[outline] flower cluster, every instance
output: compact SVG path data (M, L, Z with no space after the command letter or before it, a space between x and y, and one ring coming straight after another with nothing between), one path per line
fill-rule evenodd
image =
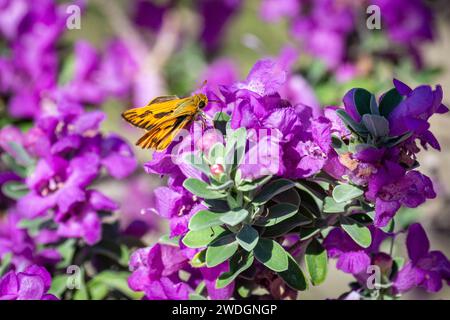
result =
M353 292L361 298L370 298L373 287L367 287L369 266L379 266L383 275L383 295L394 297L414 287L422 286L431 292L440 289L441 279L448 280L448 261L443 254L429 251L428 241L420 225L410 225L407 244L411 261L402 266L396 257L381 250L385 242L394 240L404 230L394 230L394 225L381 229L390 222L401 205L414 207L435 196L431 180L417 170L417 140L425 149L427 145L439 148L436 140L429 130L428 119L435 113L443 113L448 110L442 103L442 89L422 85L414 90L395 79L393 89L382 95L378 102L371 93L363 89L352 89L344 97L344 108L328 106L321 115L314 115L311 108L302 104L292 104L281 97L279 91L286 83L288 75L280 60L265 59L257 62L244 81L223 85L210 84L204 90L211 102L205 110L206 117L213 119L211 127L201 128L196 122L164 151L154 153L151 161L144 165L148 173L168 176L168 184L155 190L155 213L169 220L170 234L161 243L135 252L130 263L133 273L128 282L134 291L143 291L148 299L187 298L194 294L214 298L212 288L219 290L229 289L227 296L258 297L257 288L264 288L272 297L287 298L307 288L307 281L297 261L303 256L313 285L322 283L326 277L327 257L337 259L338 269L354 275L361 285ZM424 240L423 248L417 248L412 239L419 232ZM189 276L185 280L175 270L184 270ZM211 270L210 276L205 278L204 270ZM426 283L432 276L433 284ZM207 291L201 284L204 280Z
M0 101L7 107L1 110L3 119L0 131L0 183L1 187L0 252L1 272L10 270L1 280L1 298L16 299L48 299L54 297L46 293L50 286L50 276L43 266L55 276L70 263L70 259L78 245L90 248L102 241L104 219L119 208L119 204L99 191L98 182L102 179L124 179L134 172L138 162L127 142L117 134L101 134L100 126L107 115L101 111L88 110L87 106L101 104L111 97L122 98L129 97L136 65L124 43L117 40L111 41L105 54L101 56L91 45L83 41L76 42L73 54L67 55L61 47L67 17L66 4L60 4L50 0L39 0L36 4L29 1L4 1L0 4L1 12L0 35L8 50L3 50L0 59ZM122 232L136 232L130 229Z
M114 135L103 137L98 131L98 126L105 116L100 111L86 112L79 105L60 102L55 113L47 116L41 116L35 127L24 133L13 127L6 127L1 130L2 144L10 147L6 149L13 160L17 158L14 150L20 150L23 156L27 156L28 164L33 173L25 178L25 190L29 190L27 194L19 199L17 205L17 214L26 219L44 218L53 220L57 225L56 229L50 228L46 235L54 241L61 237L68 237L83 238L89 244L95 243L100 239L101 231L101 220L98 212L117 210L117 204L90 186L98 176L103 167L113 177L119 179L127 176L136 168L136 161L130 148L122 139Z
M382 32L386 32L387 40L393 47L383 46L381 50L385 49L395 55L408 54L414 58L420 66L421 61L419 48L421 43L433 39L432 12L422 0L410 1L406 0L398 1L379 0L375 1L343 1L321 0L317 1L299 0L284 0L280 1L268 0L262 0L260 10L260 14L263 20L270 22L275 22L284 17L290 20L292 37L299 41L303 49L313 56L323 61L329 69L336 71L338 77L346 78L349 74L356 74L358 67L357 62L348 49L352 44L361 45L365 38L370 38L370 33L357 29L358 21L367 19L366 7L376 5L381 15Z
M375 226L382 227L388 223L402 205L410 208L414 208L431 198L436 196L430 179L415 169L418 165L415 155L421 150L417 145L418 141L424 149L430 146L438 150L440 149L439 143L429 129L430 125L428 119L435 113L441 114L448 112L448 108L442 104L442 88L438 85L434 91L430 86L419 86L413 90L399 80L394 80L395 87L380 97L378 105L374 96L365 90L361 89L353 89L346 94L343 100L345 107L345 112L339 109L331 108L325 112L333 122L336 151L332 153L326 171L336 178L347 177L353 183L367 188L365 195L368 200L375 204ZM348 124L348 128L343 125Z

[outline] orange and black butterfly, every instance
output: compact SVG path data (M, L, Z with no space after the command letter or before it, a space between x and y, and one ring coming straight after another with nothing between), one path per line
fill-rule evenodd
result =
M180 98L176 96L163 96L155 98L146 106L125 111L122 115L123 118L134 126L147 130L147 131L135 144L145 149L149 148L157 150L165 150L183 127L195 120L199 116L204 117L202 110L208 103L208 98L203 94L197 94L184 98Z

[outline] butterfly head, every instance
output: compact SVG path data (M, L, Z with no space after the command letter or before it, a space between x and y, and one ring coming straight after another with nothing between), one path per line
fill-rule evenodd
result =
M198 108L203 109L208 103L208 99L206 95L204 94L197 94L195 97L195 102L198 107Z

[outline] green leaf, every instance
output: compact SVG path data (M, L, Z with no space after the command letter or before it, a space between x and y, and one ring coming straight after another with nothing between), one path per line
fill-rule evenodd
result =
M346 207L348 203L343 202L341 203L336 202L333 197L326 197L324 201L323 208L323 212L326 213L341 213L346 211Z
M25 219L21 219L17 225L18 227L23 229L27 229L30 234L32 235L36 235L39 231L42 224L46 223L50 219L47 217L41 217L43 218Z
M326 279L328 263L327 255L326 251L317 239L313 238L306 250L305 254L305 258L306 264L311 280L312 284L316 286L322 283Z
M381 115L387 118L390 114L398 105L403 99L403 97L397 92L396 88L392 88L392 89L385 93L383 97L381 99L379 107Z
M247 140L247 133L245 128L242 127L229 133L227 130L227 141L225 149L225 156L227 164L231 164L230 168L235 168L239 166L244 158L245 154L245 148Z
M354 103L357 109L359 114L362 116L365 114L370 114L370 103L372 95L370 92L365 89L361 88L357 88L354 93Z
M337 110L336 113L341 119L348 128L352 131L359 134L362 134L368 131L360 124L351 118L345 111L340 109L341 110Z
M209 267L213 267L218 265L230 258L237 250L239 246L238 242L236 241L235 237L232 233L231 235L225 236L217 239L208 245L206 252L206 265Z
M287 203L280 203L268 208L268 212L267 216L261 217L253 224L260 226L272 226L281 222L295 215L298 211L298 207L294 205Z
M334 200L338 203L343 203L358 197L364 194L363 190L357 187L347 184L341 184L336 186L333 190L332 195Z
M321 185L315 182L306 180L300 180L296 185L297 188L306 192L307 192L320 201L322 201L327 195L327 193ZM301 194L301 198L303 199L303 197Z
M253 204L257 205L261 205L265 203L271 199L275 196L285 191L290 189L296 185L293 181L286 179L278 179L264 186L261 190L253 200Z
M349 152L348 146L338 137L334 135L330 138L332 139L332 144L333 148L336 152L340 154L344 154Z
M217 163L223 164L225 156L225 147L221 142L217 142L211 147L209 151L208 158L211 164L219 164Z
M349 217L342 216L340 219L341 226L346 233L360 246L366 248L370 246L372 240L370 230L353 219Z
M239 186L238 185L238 190L244 192L246 192L254 190L265 184L269 181L270 181L272 177L270 174L269 176L265 176L254 181L245 183Z
M281 278L292 288L295 290L302 291L306 290L308 287L307 282L303 273L297 262L295 260L289 253L288 256L288 270L278 273Z
M191 260L190 263L193 267L197 268L205 266L206 262L206 249L196 253Z
M14 153L14 157L18 164L22 165L26 167L33 166L34 162L33 158L29 155L25 148L20 144L16 142L8 142L10 148L12 148Z
M242 272L246 270L252 265L254 261L254 257L252 253L249 253L242 251L239 253L234 255L230 260L230 271L222 273L219 277L216 282L216 288L220 289L225 287L235 280Z
M218 191L224 190L229 188L233 186L234 184L235 183L231 180L229 180L219 185L209 186L208 187L209 190Z
M242 208L237 208L225 213L224 213L220 215L220 220L228 225L232 226L236 226L247 218L249 213L248 211Z
M268 268L276 272L281 272L287 270L289 264L288 259L288 255L284 248L279 244L275 241L270 239L260 238L253 252L257 260L264 264Z
M189 229L194 231L214 226L221 225L222 221L220 220L221 214L216 213L206 210L202 210L198 212L190 219L189 224Z
M369 132L372 136L374 138L378 138L387 136L389 133L389 123L387 119L381 116L375 115L365 114L362 119L362 121Z
M59 298L60 299L62 298L62 294L66 291L67 287L67 280L69 276L65 274L61 274L63 275L58 275L52 278L51 286L48 293L52 294Z
M180 236L172 237L171 238L169 234L165 234L161 236L158 241L159 243L173 246L178 247L179 245Z
M191 248L200 248L205 247L214 240L218 238L226 235L230 233L230 232L219 226L214 226L212 227L194 231L190 231L183 237L182 242L187 246Z
M201 198L206 199L218 199L226 197L226 195L220 192L208 189L208 184L200 180L193 178L189 178L184 181L183 186L189 191L195 195Z
M17 200L21 198L26 195L29 191L28 186L18 181L8 181L2 185L2 193L6 196L14 200Z
M246 224L243 227L237 234L236 237L237 242L238 241L239 245L247 251L252 251L258 242L259 236L258 232L252 227L251 226Z
M115 290L119 291L123 294L132 299L138 299L142 298L143 294L135 291L131 290L128 285L128 278L131 273L127 272L103 271L95 276L87 285L89 291L92 293L92 289L99 286L105 286L111 290ZM104 292L103 288L99 288Z
M0 278L1 278L9 267L10 263L11 263L12 255L11 253L7 253L5 254L4 254L1 260L0 269Z
M371 95L370 106L370 113L374 115L379 115L379 108L375 97L372 93Z
M76 243L75 239L68 239L57 247L57 251L61 254L62 260L58 263L57 267L60 268L64 268L70 265L72 261L73 256L75 252L75 243Z
M190 293L189 296L189 300L194 301L202 300L206 300L208 299L203 296L199 294L195 293Z
M272 200L277 203L288 203L293 205L297 207L299 207L301 203L301 198L299 194L296 189L292 188L284 192L273 197Z
M281 236L286 234L291 231L296 227L311 224L312 220L298 212L295 215L273 226L266 227L263 232L263 236L271 238Z
M204 159L200 156L194 153L184 153L182 159L183 162L200 171L206 175L209 176L210 174L210 170L209 166Z

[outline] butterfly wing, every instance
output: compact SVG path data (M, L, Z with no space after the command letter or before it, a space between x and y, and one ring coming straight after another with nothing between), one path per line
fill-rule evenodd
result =
M176 96L162 96L156 98L150 102L147 106L138 108L134 108L126 111L122 113L122 117L128 122L137 127L148 130L152 128L159 120L172 114L177 108L181 104L188 98L180 99Z
M144 149L149 148L157 150L163 150L167 148L180 131L183 128L192 121L197 114L199 108L193 103L192 99L187 98L180 102L175 110L169 115L162 118L153 125L146 134L139 139L136 144L137 145Z
M176 136L182 128L184 128L194 118L195 114L191 115L187 115L176 117L172 117L160 123L151 129L143 136L137 141L136 145L137 145L144 149L151 148L159 151L166 149Z

